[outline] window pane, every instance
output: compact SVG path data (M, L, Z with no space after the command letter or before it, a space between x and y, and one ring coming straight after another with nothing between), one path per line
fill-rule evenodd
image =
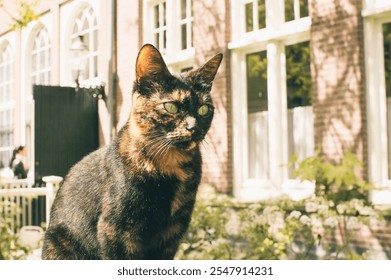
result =
M159 33L155 33L155 44L153 45L157 46L155 47L159 49L160 48L159 37Z
M36 61L37 59L36 54L33 54L32 57L32 62L31 66L32 72L35 72L37 69L37 61Z
M286 46L286 67L287 89L287 95L288 117L287 121L288 127L288 153L290 159L294 155L298 157L298 161L302 161L307 157L312 155L314 150L313 137L313 113L311 103L311 84L310 61L310 46L308 41L294 45ZM290 171L290 177L292 176L294 167Z
M246 4L245 5L245 12L246 28L246 32L249 32L254 31L253 28L253 3L248 3Z
M285 0L285 20L286 22L291 21L295 19L294 6L294 0Z
M310 51L309 42L304 42L299 44L291 45L286 47L286 69L287 85L288 107L290 109L295 107L311 105L311 84L310 61Z
M89 23L86 17L83 17L81 21L82 21L82 29L80 30L87 30L89 26Z
M163 25L166 26L166 2L163 2L162 9L163 9L162 13L163 21Z
M267 62L266 51L256 52L258 53L247 54L246 59L247 87L248 119L248 144L249 176L251 178L268 179L269 175L268 142L268 131L267 78Z
M266 9L265 0L258 0L258 28L261 29L266 27Z
M76 22L73 29L73 34L75 34L79 33L79 30L77 22Z
M93 34L93 38L94 44L93 51L97 51L98 49L98 31L96 30L94 30Z
M387 97L391 97L391 23L383 24L384 49L384 54L385 70L386 90Z
M183 50L187 48L187 26L186 24L182 24L181 27L181 49Z
M266 51L261 51L263 52L259 52L247 55L246 59L247 67L247 87L248 109L249 113L264 111L268 109L267 98L267 64Z
M85 71L82 71L80 74L80 81L86 80L90 78L91 77L93 77L91 72L90 71L90 63L89 59L84 58L87 60L86 65Z
M385 73L386 92L387 108L387 117L388 149L388 178L391 179L391 23L383 24L384 51Z
M301 19L303 17L308 17L309 15L308 0L300 0L300 15Z
M97 55L93 57L94 69L94 77L98 77L98 57Z
M167 45L167 33L165 30L163 33L163 49L166 49Z
M38 64L39 70L43 70L45 67L45 59L44 54L41 50L39 54L39 59Z
M83 36L82 40L85 45L87 46L88 50L89 51L93 51L93 46L90 39L90 35L89 33L85 33Z
M185 19L186 17L186 1L188 0L181 0L181 19Z
M155 5L157 6L154 6L154 28L158 28L159 26L159 5Z

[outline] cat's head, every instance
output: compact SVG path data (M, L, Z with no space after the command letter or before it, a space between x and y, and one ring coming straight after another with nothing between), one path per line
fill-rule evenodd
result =
M216 55L200 68L175 76L170 73L159 51L151 45L147 44L142 47L138 55L136 63L136 77L133 90L133 105L131 117L134 133L145 140L146 145L150 145L150 149L163 151L172 147L184 150L192 150L203 140L210 127L214 112L214 107L210 93L213 81L222 59L222 54Z

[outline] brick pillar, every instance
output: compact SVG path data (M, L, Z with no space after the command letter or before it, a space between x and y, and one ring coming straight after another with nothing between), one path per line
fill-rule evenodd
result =
M230 8L228 0L223 1L217 0L204 0L202 1L193 1L194 19L193 33L195 52L195 60L197 65L201 66L209 59L219 52L223 53L224 57L213 85L212 94L215 106L215 116L210 130L202 147L204 165L203 168L203 182L213 184L219 191L232 192L232 168L231 121L230 110L231 112L230 95L230 56L227 47L229 41L230 31Z
M142 0L133 1L123 0L117 0L116 11L117 15L116 24L116 30L117 34L116 39L116 51L115 60L117 75L119 78L117 82L116 95L116 127L118 131L127 121L130 113L133 82L135 79L135 64L138 52L142 44L142 38L141 34L142 26Z
M355 153L361 161L366 162L367 156L366 116L365 99L365 90L363 28L363 20L361 16L362 5L361 0L340 0L336 1L322 0L310 0L310 15L312 19L311 38L311 69L313 85L313 101L315 136L315 144L330 161L339 161L345 151L349 150Z

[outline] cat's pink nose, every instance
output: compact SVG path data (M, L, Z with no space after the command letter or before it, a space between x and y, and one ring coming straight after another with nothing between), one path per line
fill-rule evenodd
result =
M194 131L196 124L196 119L193 117L190 116L186 117L186 129L189 131Z

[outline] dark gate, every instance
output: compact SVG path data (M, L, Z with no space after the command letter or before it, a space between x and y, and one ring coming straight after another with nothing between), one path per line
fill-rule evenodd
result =
M34 86L35 114L35 178L38 183L43 176L54 175L65 177L71 167L83 157L98 148L99 143L98 126L98 95L103 93L103 87L90 89L52 86Z

